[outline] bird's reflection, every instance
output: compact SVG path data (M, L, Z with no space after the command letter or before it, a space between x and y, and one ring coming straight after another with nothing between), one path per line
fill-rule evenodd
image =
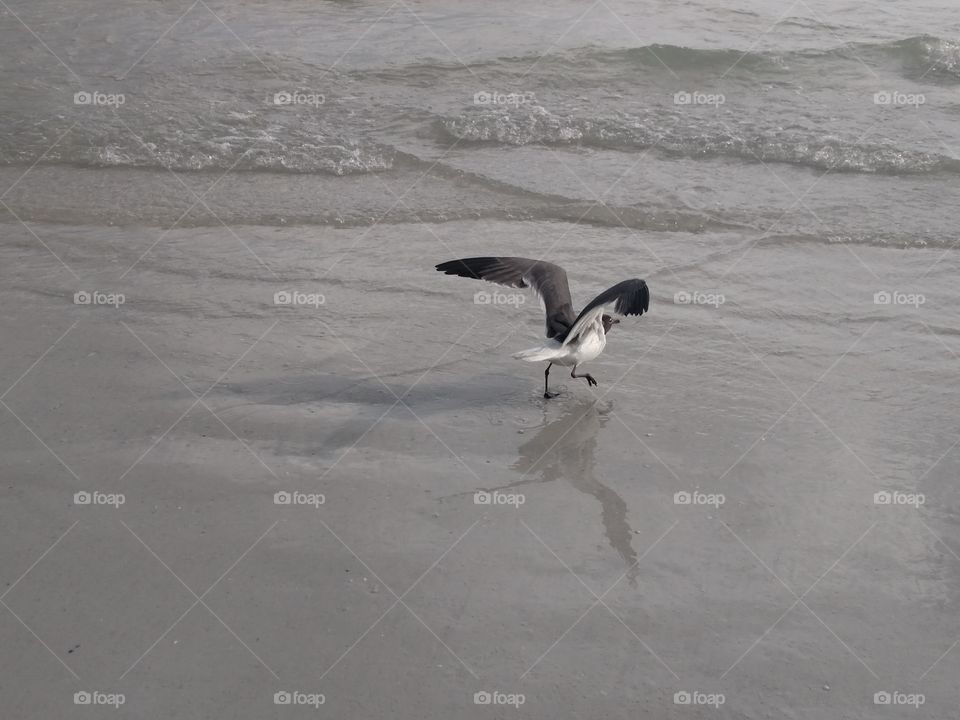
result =
M633 532L628 522L626 503L614 490L600 482L595 474L597 439L600 430L605 427L610 418L613 404L591 401L578 403L566 409L559 418L546 422L537 434L519 447L519 458L511 467L525 475L519 481L491 490L504 490L524 485L566 479L578 490L593 497L600 505L605 535L612 548L620 555L627 567L627 577L631 585L636 586L637 555L631 544Z

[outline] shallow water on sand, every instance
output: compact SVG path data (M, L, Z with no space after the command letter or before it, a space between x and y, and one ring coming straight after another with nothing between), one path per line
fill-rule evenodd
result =
M5 454L18 480L5 512L33 518L37 529L12 534L3 566L49 538L45 530L69 519L54 501L93 481L131 498L124 519L172 566L201 582L225 545L248 544L278 519L283 521L230 584L245 600L220 595L217 607L262 641L255 650L278 675L309 685L300 667L327 669L390 604L389 587L399 594L466 530L468 534L407 600L466 665L461 665L428 633L394 617L327 674L321 686L338 707L384 708L397 697L373 687L358 701L355 679L375 670L393 687L425 686L404 701L430 717L443 703L469 704L476 677L525 695L537 718L559 709L553 682L581 682L593 690L561 699L586 714L599 704L616 717L671 706L673 693L691 686L725 694L729 713L762 718L765 696L790 691L777 705L872 717L871 697L901 677L939 714L953 698L942 655L959 629L947 609L958 589L957 564L939 538L955 543L954 391L949 381L960 347L952 309L960 299L944 251L857 248L858 259L873 272L851 273L850 247L758 242L749 252L744 237L691 235L684 250L671 232L645 234L555 223L471 222L350 229L237 227L172 230L32 225L35 232L82 280L82 286L22 228L12 230L3 249L7 386L63 331L74 328L4 400L21 419L4 417ZM438 279L424 257L466 255L483 236L485 251L539 253L567 231L552 257L572 269L575 300L586 299L623 271L625 255L664 265L647 276L654 291L650 315L618 325L591 371L601 384L593 391L558 372L559 399L542 401L540 368L508 359L543 331L536 305L474 305L474 284ZM180 666L203 652L191 647L157 653L149 670L123 685L131 696L179 678ZM102 542L129 551L137 541L109 516L93 527L82 517L73 561L91 567L83 549ZM874 304L875 272L892 292L924 275L925 303L918 307ZM293 488L326 495L323 511L277 515L272 493ZM90 654L76 668L89 677L95 658L122 673L114 648L84 633ZM237 667L230 661L189 693L212 708L209 687L233 688ZM674 304L670 289L722 289L719 305ZM124 294L121 307L72 304L76 288ZM130 663L165 627L120 636ZM275 306L276 292L324 295L321 306ZM270 673L260 668L247 703L269 706ZM923 506L875 504L877 493L922 493ZM474 504L477 491L524 496L522 506ZM537 658L606 590L605 599L540 662ZM69 638L39 601L31 620ZM725 499L721 506L676 504L676 493ZM811 592L761 642L752 645L807 588ZM410 662L403 673L382 663L401 648ZM65 465L37 446L27 426L38 431ZM318 519L371 567L359 565ZM29 662L41 667L50 660L41 647ZM54 576L27 588L58 587ZM631 669L611 679L611 663Z

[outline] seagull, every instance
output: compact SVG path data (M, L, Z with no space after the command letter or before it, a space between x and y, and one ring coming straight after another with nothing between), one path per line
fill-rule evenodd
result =
M443 262L435 268L444 274L482 280L516 288L532 287L545 309L547 342L543 346L515 353L512 357L530 362L548 361L544 375L544 398L549 399L557 395L549 392L549 373L552 365L572 366L571 378L584 378L590 388L598 383L590 374L576 374L577 367L599 356L606 344L606 336L619 320L603 311L610 306L618 316L643 315L649 307L649 290L644 280L636 278L622 281L598 295L578 315L574 312L565 270L558 265L543 261L517 257L474 257Z

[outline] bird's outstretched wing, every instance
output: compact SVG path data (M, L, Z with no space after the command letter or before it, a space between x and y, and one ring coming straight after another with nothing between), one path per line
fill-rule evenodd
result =
M548 338L564 337L574 322L574 314L566 273L561 267L545 261L516 257L472 257L445 262L436 266L437 270L447 274L487 281L517 288L532 287L542 301L546 315L546 334Z
M623 281L604 291L591 301L580 313L564 340L564 346L581 334L582 330L598 319L611 304L615 313L621 315L633 315L640 316L649 309L649 290L644 280L637 278Z

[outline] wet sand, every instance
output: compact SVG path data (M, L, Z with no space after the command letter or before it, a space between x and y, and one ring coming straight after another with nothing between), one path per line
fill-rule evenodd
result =
M357 230L252 228L175 230L162 238L158 229L32 226L69 271L19 225L8 224L0 254L3 354L0 418L4 479L0 508L2 694L7 718L71 718L88 711L111 717L280 717L317 712L274 705L275 692L323 693L328 717L875 718L874 692L924 693L926 701L908 717L945 718L956 704L958 558L955 366L960 345L954 325L958 293L943 262L924 279L927 302L918 309L873 304L874 291L907 287L940 253L857 248L857 253L886 282L851 270L845 247L770 246L714 237L693 261L668 236L623 234L583 261L576 249L592 231L578 227L551 251L552 260L571 266L571 288L580 303L624 273L647 276L654 295L649 316L623 322L591 369L599 388L554 373L561 397L541 399L542 368L508 357L534 343L543 323L534 297L521 307L473 304L480 285L434 273L433 263L479 252L543 253L570 227L557 223L528 224L523 233L482 221L423 228ZM674 304L672 294L683 287L724 290L721 307ZM76 708L72 694L84 690L125 694L122 708ZM272 298L279 291L323 294L324 304L278 308ZM73 504L80 491L124 494L120 508ZM121 306L74 305L74 292L124 293ZM879 491L924 494L922 507L874 504ZM722 693L718 708L675 704L675 692ZM477 692L524 695L523 707L476 705ZM274 504L282 491L324 496L320 506ZM678 491L724 497L720 506L675 503ZM476 504L478 490L515 503ZM660 271L645 247L674 269Z

